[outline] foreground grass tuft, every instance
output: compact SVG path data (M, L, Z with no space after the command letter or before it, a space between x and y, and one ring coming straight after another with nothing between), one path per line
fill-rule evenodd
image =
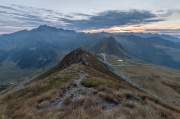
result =
M92 87L96 88L100 86L101 85L113 88L117 88L117 89L121 87L121 86L114 82L110 80L105 80L100 78L96 78L94 77L92 78L88 78L82 81L81 84L87 87Z

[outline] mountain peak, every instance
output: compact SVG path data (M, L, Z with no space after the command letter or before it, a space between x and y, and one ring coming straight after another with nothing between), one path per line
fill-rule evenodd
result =
M51 26L45 25L41 25L37 28L44 28L49 27Z
M89 61L93 58L95 58L93 55L82 47L80 47L71 52L63 58L63 60L59 63L58 67L61 69L62 68L64 68L74 63L83 63L85 65L92 65L91 61Z
M106 39L109 39L114 40L116 39L112 36L111 36Z
M110 36L111 37L106 37L102 38L100 42L92 48L92 52L97 53L105 53L110 55L114 55L118 56L122 58L130 58L128 51L126 51L122 45L118 42L116 40L114 37Z
M84 47L80 47L75 50L76 51L80 51L86 53L84 52L88 52Z
M115 76L115 74L109 69L107 65L100 61L92 54L88 51L82 47L80 47L67 54L59 63L59 64L52 69L47 73L46 73L41 77L45 77L53 73L66 68L67 67L73 64L82 64L97 70L103 73L108 74L111 76Z
M67 33L76 33L76 31L72 30L62 29L64 28L59 28L51 26L45 25L40 25L39 27L32 30L33 31L43 32L46 31L58 32Z
M109 36L111 37L105 37L102 39L105 44L106 42L106 45L111 44L116 45L114 44L119 44L113 36Z
M50 29L51 30L57 31L58 29L56 27L52 27L47 25L41 25L36 29L34 30L42 31Z

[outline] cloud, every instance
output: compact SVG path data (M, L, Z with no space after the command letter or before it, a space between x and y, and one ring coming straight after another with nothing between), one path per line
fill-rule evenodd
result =
M96 15L92 16L89 17L89 19L81 20L74 20L63 18L62 21L64 21L69 24L69 27L83 29L93 29L104 28L108 28L114 26L129 25L144 24L154 22L158 22L163 20L165 19L160 18L156 15L150 12L151 11L139 10L122 11L118 11L112 10L114 11L110 11L102 12Z
M170 34L179 34L180 33L180 29L148 29L145 31L150 32L156 33L159 32L157 33Z
M152 13L151 11L143 10L130 10L126 11L112 10L106 11L96 14L90 14L74 13L64 14L50 9L38 8L24 6L12 4L4 5L0 5L0 32L11 32L24 29L30 29L44 24L52 26L64 28L77 30L96 29L104 29L113 27L118 26L132 25L133 26L140 26L144 24L148 24L163 21L172 14L175 13L179 13L179 10L172 10L166 11L162 10L158 11L158 15L157 13Z
M63 26L63 21L62 23L59 19L64 17L63 14L56 12L52 10L41 9L39 8L28 7L16 5L12 5L6 6L0 5L0 15L1 13L0 20L1 26L8 26L10 25L18 27L21 26L25 28L26 26L37 27L39 25L45 24L57 26Z

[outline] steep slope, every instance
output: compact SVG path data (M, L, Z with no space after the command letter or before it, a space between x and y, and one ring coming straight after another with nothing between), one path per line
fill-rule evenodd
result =
M147 62L155 64L169 67L173 68L180 69L180 55L174 55L180 53L180 47L179 43L176 43L169 41L163 39L158 37L143 38L133 35L118 35L114 37L116 38L116 40L122 44L127 50L142 60L146 61Z
M127 52L120 43L119 43L111 36L109 37L106 38L106 37L100 40L100 42L95 45L95 46L91 48L91 51L95 53L106 53L106 54L118 56L122 58L131 58L130 53Z
M6 59L7 55L6 51L0 49L0 66L1 66L3 61Z
M24 118L22 119L30 118L52 118L56 119L61 118L70 119L79 118L81 119L86 118L93 119L97 118L97 119L120 118L131 119L133 118L140 119L144 118L149 119L155 118L162 119L166 118L171 119L176 119L179 115L179 109L171 106L152 96L136 88L125 81L121 78L116 76L105 64L101 62L95 57L87 51L81 48L78 48L69 54L65 56L62 60L57 66L40 76L29 84L22 88L13 92L0 96L0 118Z
M59 58L59 54L60 56L64 56L63 51L67 50L65 51L71 50L71 48L72 44L70 45L68 44L72 43L72 42L72 38L77 34L76 32L71 30L57 29L57 28L44 25L43 25L36 28L38 29L33 29L29 31L25 30L10 34L0 36L0 48L5 51L6 51L7 57L8 60L12 61L18 65L21 68L25 69L23 68L41 67L48 64L53 63L53 59ZM40 65L36 65L40 62L43 63ZM1 55L0 58L1 60Z
M77 33L76 32L71 30L57 29L57 28L44 25L42 25L35 29L29 30L31 31L25 30L24 30L14 33L0 36L0 73L0 82L5 84L7 83L11 83L18 80L28 78L33 76L37 71L41 72L43 69L47 69L53 65L54 65L59 62L57 61L60 59L68 52L72 49L73 44L72 39Z
M49 75L54 72L58 71L67 67L71 65L72 64L77 63L81 63L85 65L100 71L101 72L109 75L115 77L117 77L113 72L109 70L109 69L105 64L100 61L92 54L88 51L81 47L82 48L78 48L71 52L62 59L60 63L46 73L44 74L43 75L44 78L46 75Z
M151 64L142 63L134 62L131 60L124 60L124 62L117 62L116 64L112 65L111 65L113 62L111 61L117 61L115 57L109 56L110 57L105 57L106 62L109 62L106 64L110 64L110 66L120 75L133 85L143 90L148 93L161 99L165 101L165 102L175 106L180 107L180 91L179 93L180 82L179 77L180 79L180 71L175 69L159 66Z

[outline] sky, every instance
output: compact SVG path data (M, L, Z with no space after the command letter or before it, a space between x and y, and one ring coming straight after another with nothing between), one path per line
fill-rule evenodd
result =
M67 29L72 29L77 31L90 32L103 32L101 31L110 32L135 32L154 33L169 34L175 36L180 37L180 0L0 0L0 34L6 34L14 32L25 29L32 29L37 27L40 25L47 25Z

